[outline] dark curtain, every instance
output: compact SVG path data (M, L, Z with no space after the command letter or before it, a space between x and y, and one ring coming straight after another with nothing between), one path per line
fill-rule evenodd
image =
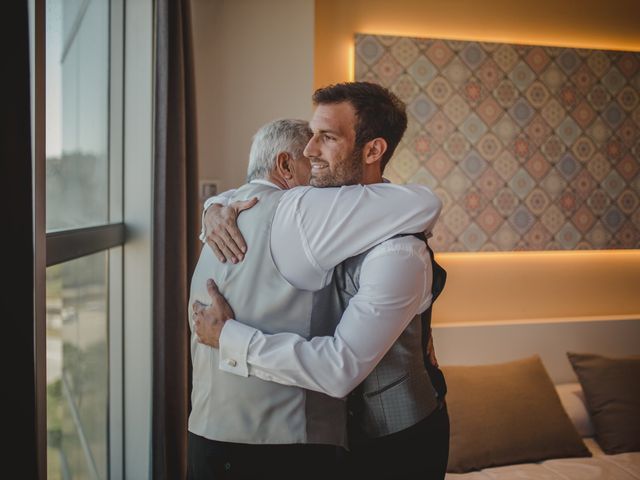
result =
M152 479L157 480L177 480L186 478L186 449L190 391L189 332L187 318L190 277L196 261L198 216L195 91L191 30L190 0L155 0L155 139L153 256L154 260L153 357L153 398Z
M5 432L8 440L2 467L3 475L33 479L37 478L38 456L44 459L44 452L39 452L36 446L36 400L34 350L34 257L31 136L28 2L9 2L3 5L0 21L0 50L3 64L0 79L0 162L0 203L3 207L2 247L5 278L0 303L3 319L4 353L3 357L5 394L3 398L3 409L7 413L9 430Z

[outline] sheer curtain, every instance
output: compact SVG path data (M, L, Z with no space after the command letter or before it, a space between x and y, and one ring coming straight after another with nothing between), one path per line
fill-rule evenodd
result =
M156 70L155 101L154 247L154 301L153 318L154 326L153 401L153 467L152 477L156 480L186 478L186 449L190 386L189 335L187 320L189 280L196 260L198 218L195 88L192 43L190 0L156 0L155 19Z

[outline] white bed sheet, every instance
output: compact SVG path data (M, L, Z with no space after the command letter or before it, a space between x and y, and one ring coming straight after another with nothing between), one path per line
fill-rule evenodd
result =
M480 471L463 474L456 474L450 473L446 475L445 480L584 480L640 480L640 452L635 452L612 455L606 455L592 438L584 438L585 443L594 456L590 458L566 458L549 460L538 463L531 463L489 468Z

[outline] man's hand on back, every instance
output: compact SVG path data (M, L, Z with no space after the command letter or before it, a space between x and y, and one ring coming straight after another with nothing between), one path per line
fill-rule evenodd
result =
M251 208L257 203L258 199L254 197L250 200L234 202L227 206L215 204L209 207L205 213L204 222L206 241L220 262L224 263L228 261L235 263L242 261L246 252L247 248L245 241L237 225L237 219L239 214L243 211Z
M210 346L214 348L219 348L219 341L222 329L226 321L234 317L234 313L227 301L220 293L214 281L210 278L207 282L207 289L212 301L210 305L205 305L197 301L192 305L195 331L199 342Z

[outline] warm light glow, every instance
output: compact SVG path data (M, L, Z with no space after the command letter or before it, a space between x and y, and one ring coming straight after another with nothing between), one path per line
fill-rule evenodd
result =
M640 318L640 313L636 314L622 315L607 315L589 316L575 317L533 318L510 320L503 320L493 321L489 320L481 321L467 321L449 322L445 323L441 322L435 322L434 326L441 328L454 328L476 326L493 326L543 324L561 324L574 323L597 322L609 321L613 322L628 321L638 321Z
M487 260L491 259L507 261L512 260L525 260L558 261L569 261L587 257L600 260L609 258L613 259L617 259L625 256L629 259L636 259L640 258L640 250L631 249L627 250L583 250L561 251L519 251L497 252L442 252L434 254L439 258L453 261L473 259L478 259Z
M434 38L446 40L513 44L571 48L597 49L626 51L640 51L639 42L632 40L626 42L618 40L614 42L600 36L579 40L572 38L570 34L565 33L561 35L554 36L547 34L542 37L528 37L515 33L511 35L497 35L493 32L489 32L485 30L471 31L467 28L462 33L452 33L450 27L443 31L432 28L427 29L411 26L406 26L399 28L391 28L374 24L369 24L361 27L356 33L376 35L401 36L419 38Z
M522 321L529 322L547 319L554 321L576 319L640 318L640 296L637 289L640 284L640 250L583 250L577 251L458 252L436 253L436 260L448 271L447 284L439 301L434 318L434 324L495 321L502 322Z
M344 47L346 43L352 44L354 33L361 33L518 44L631 51L640 51L640 31L636 26L640 6L640 2L585 0L568 15L566 3L555 0L539 0L535 2L506 2L502 0L444 2L437 0L400 0L394 3L383 0L316 0L315 87L353 79L353 51Z
M348 81L355 81L355 49L354 42L350 42L347 46L348 64Z

